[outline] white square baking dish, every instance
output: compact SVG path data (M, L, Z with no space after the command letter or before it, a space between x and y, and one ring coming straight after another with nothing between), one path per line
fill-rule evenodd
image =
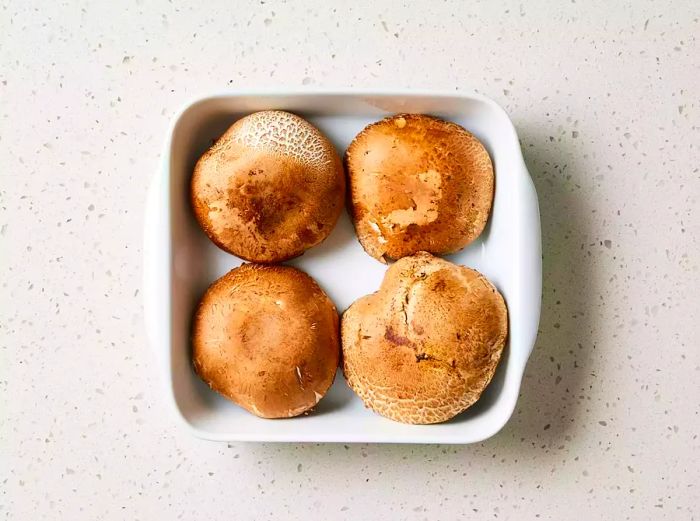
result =
M524 163L515 129L504 111L492 101L479 95L462 93L353 91L235 92L203 98L188 105L174 120L163 153L161 169L153 180L146 209L144 295L147 330L157 357L159 375L166 384L168 400L182 422L196 435L205 439L234 441L443 443L473 443L490 437L503 427L514 410L525 366L537 335L541 295L541 255L539 211L535 189ZM195 222L188 199L189 180L196 160L227 127L245 114L264 109L283 109L303 116L327 134L342 156L351 139L368 123L397 112L427 113L457 122L476 135L488 149L495 167L496 187L492 215L482 236L462 251L449 257L451 261L473 267L485 274L505 296L509 311L509 338L495 377L477 404L447 423L421 426L396 423L368 410L347 386L339 370L333 387L311 415L281 420L265 420L253 416L212 391L195 375L190 362L190 327L194 307L209 284L242 261L212 245ZM325 242L290 262L315 278L342 312L358 297L376 291L387 267L363 252L347 214L343 214L335 230Z

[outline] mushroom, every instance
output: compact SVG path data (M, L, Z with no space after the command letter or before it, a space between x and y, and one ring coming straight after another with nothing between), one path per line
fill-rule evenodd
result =
M489 154L477 138L457 124L429 116L417 114L398 114L369 125L356 136L346 151L345 160L349 181L351 213L360 243L369 255L384 262L421 251L442 254L458 251L478 237L483 230L489 215L494 193L494 174Z
M246 264L234 269L213 283L206 292L195 312L193 330L193 364L197 373L210 387L255 415L266 418L282 418L296 416L314 407L331 386L338 366L340 353L337 311L330 299L309 275L292 267Z
M378 291L355 301L344 313L341 322L342 353L344 375L349 385L368 407L382 415L400 422L416 424L430 424L446 421L465 410L477 401L492 378L502 354L508 330L507 311L503 298L493 285L476 270L456 265L425 252L420 252L413 256L405 257L390 266Z
M345 182L342 163L333 146L321 132L299 116L284 111L261 111L244 117L231 126L197 162L191 182L191 202L197 220L210 239L222 249L246 260L263 263L280 262L300 255L326 238L332 231L344 206Z

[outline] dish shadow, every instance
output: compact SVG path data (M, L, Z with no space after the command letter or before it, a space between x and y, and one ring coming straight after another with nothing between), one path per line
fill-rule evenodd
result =
M482 443L487 445L504 443L507 438L514 438L538 450L544 445L557 447L572 439L575 422L583 399L579 397L585 390L583 384L594 346L589 338L593 328L592 317L601 281L589 259L591 254L585 249L594 238L589 226L592 209L578 193L579 187L575 181L586 173L585 156L578 145L576 154L569 151L565 141L552 140L546 129L522 127L518 129L524 160L537 189L542 231L543 279L541 314L537 340L527 365L515 410L510 420L498 434ZM476 416L489 409L498 398L498 389L502 388L510 352L506 348L493 379L477 403L449 422L460 423ZM484 231L489 230L490 220Z
M543 128L524 126L518 129L524 158L537 190L541 217L543 264L543 286L541 315L537 341L527 365L518 402L512 418L501 433L485 444L503 443L507 438L516 439L522 444L542 452L542 447L555 449L572 440L576 432L576 420L583 405L586 380L593 350L597 348L591 338L594 326L594 311L598 303L602 279L591 261L590 245L596 239L590 226L590 215L594 211L582 195L577 181L584 178L588 169L585 152L579 144L574 152L567 147L567 139L556 139Z

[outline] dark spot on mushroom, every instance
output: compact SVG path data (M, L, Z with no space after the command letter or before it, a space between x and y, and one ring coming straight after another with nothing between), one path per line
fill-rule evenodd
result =
M396 334L391 326L388 326L385 331L384 338L390 342L396 345L410 345L413 343L409 339L403 336Z
M447 287L446 282L442 279L438 279L435 283L432 289L435 291L444 291Z
M314 232L308 228L305 228L298 232L298 236L301 241L308 244L314 242L315 236Z

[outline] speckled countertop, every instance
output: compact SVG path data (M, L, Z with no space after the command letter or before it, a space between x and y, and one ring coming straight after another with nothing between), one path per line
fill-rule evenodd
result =
M0 519L453 519L463 514L502 519L698 519L700 510L700 272L700 44L700 10L697 2L571 3L553 2L493 3L431 2L428 8L382 2L268 2L179 7L170 2L69 2L63 3L1 2L0 11L0 221L2 283L0 323ZM544 256L544 301L539 340L529 364L515 415L502 432L482 444L470 446L290 445L213 443L195 439L177 425L160 395L142 321L141 244L145 194L171 117L192 96L230 88L315 86L404 87L477 90L499 101L512 116L541 199Z

